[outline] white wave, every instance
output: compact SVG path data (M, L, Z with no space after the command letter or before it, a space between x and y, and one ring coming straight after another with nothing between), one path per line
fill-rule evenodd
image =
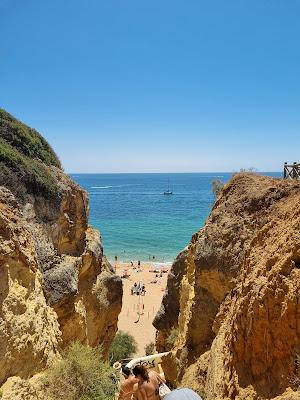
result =
M110 185L108 186L92 186L91 189L105 189L114 187L116 186L112 186Z
M99 186L93 186L90 188L95 189L103 189L114 188L118 188L132 186L136 186L139 184L123 184L119 185L115 185Z

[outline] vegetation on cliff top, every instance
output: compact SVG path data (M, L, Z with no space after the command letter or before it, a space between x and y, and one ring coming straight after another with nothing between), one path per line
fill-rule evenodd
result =
M60 161L51 147L45 139L34 129L29 127L16 119L4 110L0 108L0 137L21 153L29 158L41 160L45 165L53 165L61 169Z
M94 348L75 342L65 352L61 361L54 365L47 373L44 387L47 400L113 400L117 389L117 379L112 368L102 359L101 348Z
M52 148L42 136L38 132L19 121L2 109L0 109L0 184L9 188L20 200L24 200L26 193L48 197L56 197L58 193L58 189L56 181L47 166L53 166L61 168L60 162Z

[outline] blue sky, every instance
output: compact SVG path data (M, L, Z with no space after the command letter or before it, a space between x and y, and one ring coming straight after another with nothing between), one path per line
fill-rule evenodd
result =
M0 0L0 106L41 132L54 147L67 172L140 172L231 171L252 166L262 171L281 170L284 161L299 161L300 137L300 1L290 0L184 0L108 0L63 0Z

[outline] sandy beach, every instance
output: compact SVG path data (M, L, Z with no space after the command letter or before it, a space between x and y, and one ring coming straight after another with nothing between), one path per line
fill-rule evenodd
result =
M144 346L155 341L155 329L152 324L153 319L160 306L161 302L166 286L168 273L161 273L162 277L157 273L149 271L151 267L165 264L157 263L150 263L142 262L140 268L133 269L129 263L119 263L115 264L116 268L116 273L120 276L127 274L131 275L122 279L123 283L123 303L122 310L119 316L118 329L124 331L128 332L134 336L138 345L137 356L144 355ZM145 284L146 292L144 296L131 295L131 288L135 282L138 283L139 281ZM134 322L138 320L139 301L140 303L140 314L139 322ZM172 265L165 265L169 269ZM134 262L134 266L137 267L137 262Z

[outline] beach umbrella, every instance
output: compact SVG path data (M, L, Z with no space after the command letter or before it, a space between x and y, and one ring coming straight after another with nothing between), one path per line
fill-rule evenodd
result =
M176 389L174 390L166 396L164 398L167 400L202 400L202 398L196 393L192 390L187 388L179 388L181 389Z

